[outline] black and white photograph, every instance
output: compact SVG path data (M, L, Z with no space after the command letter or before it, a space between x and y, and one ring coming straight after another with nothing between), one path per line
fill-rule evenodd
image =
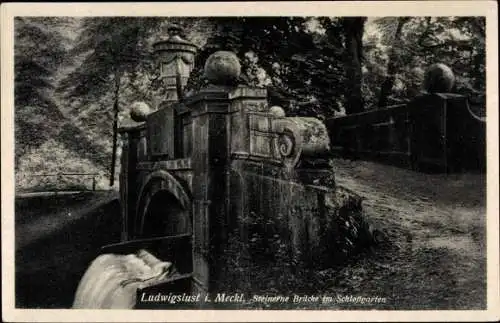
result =
M171 314L183 309L201 318L206 310L238 322L273 309L285 313L328 313L334 321L336 313L356 312L366 319L375 319L373 309L391 318L391 312L414 312L465 311L456 319L498 318L498 191L498 149L498 61L496 36L496 2L449 1L449 10L431 12L424 0L408 3L409 8L423 7L423 13L389 12L382 3L371 2L372 11L367 7L329 4L332 10L318 10L315 3L253 3L255 10L246 12L244 3L185 3L190 8L200 7L197 13L167 4L145 4L124 14L127 3L117 3L106 10L61 6L55 14L39 3L40 11L2 5L2 72L2 110L2 281L10 281L1 306L17 313L3 319L39 321L35 310L51 310L56 321L82 321L88 318L70 316L85 309L97 320L107 309L121 310L120 322L139 317L136 313L151 313L151 321L172 319ZM279 313L262 320L281 320Z

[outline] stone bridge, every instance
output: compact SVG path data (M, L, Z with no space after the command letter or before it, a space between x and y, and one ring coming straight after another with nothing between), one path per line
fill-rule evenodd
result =
M328 162L330 139L325 125L317 118L286 117L282 108L268 106L266 90L237 84L241 66L235 54L228 52L216 52L209 58L205 67L205 75L209 84L196 93L183 97L178 84L185 85L187 78L178 77L190 72L194 47L175 36L155 48L170 94L153 113L144 104L134 106L130 115L137 123L120 128L123 145L121 165L120 188L123 220L122 243L105 247L104 251L127 253L144 247L161 259L172 261L180 274L179 279L169 281L184 290L195 290L208 293L221 290L227 283L228 258L254 253L254 259L267 257L260 267L267 268L279 251L265 244L270 239L279 239L281 248L299 266L326 265L331 262L340 232L335 217L338 211L359 213L360 203L357 199L340 198L336 192L333 172ZM168 73L174 69L178 81L169 83ZM228 250L235 246L235 241L242 247L230 255Z

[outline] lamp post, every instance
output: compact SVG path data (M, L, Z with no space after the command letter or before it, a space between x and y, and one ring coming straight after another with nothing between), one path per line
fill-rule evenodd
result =
M164 40L159 40L153 44L153 51L156 64L159 67L160 75L166 88L167 93L164 102L168 104L178 102L182 97L182 91L186 85L190 74L194 66L194 60L197 49L196 45L186 40L181 37L182 29L176 25L171 25L168 29L168 38Z

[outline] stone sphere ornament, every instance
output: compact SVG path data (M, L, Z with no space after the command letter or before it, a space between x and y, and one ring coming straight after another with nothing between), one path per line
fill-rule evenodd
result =
M241 65L238 58L235 53L227 51L218 51L210 55L205 64L204 69L204 75L207 80L211 83L215 85L227 85L234 84L238 79L241 73Z
M151 110L149 106L144 102L140 102L138 101L133 103L131 107L130 114L131 119L137 122L142 122L146 121L147 115L151 113Z
M453 72L450 67L441 63L437 63L432 65L427 69L425 73L423 86L425 91L429 93L447 93L451 91L454 85L455 81L455 77Z
M279 106L272 106L270 109L270 113L276 117L285 117L285 112L283 108Z

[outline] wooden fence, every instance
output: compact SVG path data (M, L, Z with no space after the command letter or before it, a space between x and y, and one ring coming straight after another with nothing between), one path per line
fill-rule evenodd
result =
M37 192L41 191L52 192L77 191L97 191L97 180L102 175L95 173L66 173L44 174L35 174L27 173L25 174L16 174L16 181L21 181L22 183L19 189L17 187L20 183L16 183L16 191L17 190L25 192ZM68 180L69 178L73 180Z

